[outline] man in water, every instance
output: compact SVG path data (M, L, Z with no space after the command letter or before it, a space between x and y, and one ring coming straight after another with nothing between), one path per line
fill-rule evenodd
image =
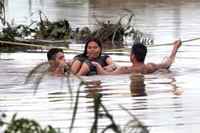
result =
M54 75L55 76L61 76L67 71L68 71L70 64L71 66L71 61L69 60L65 60L64 53L62 49L57 48L54 48L50 49L47 53L47 58L50 66L49 69L50 74Z
M111 72L108 72L103 69L97 62L93 62L93 63L96 67L98 75L99 74L109 75L111 74L115 75L120 74L139 73L146 74L155 72L156 71L160 69L167 69L170 67L174 60L176 55L177 51L181 45L181 41L179 40L178 40L173 43L173 48L170 55L169 56L164 62L156 64L157 63L148 63L146 64L144 63L147 51L147 50L146 46L141 43L138 43L132 46L130 57L130 60L132 64L131 66L126 66L118 67L115 71Z

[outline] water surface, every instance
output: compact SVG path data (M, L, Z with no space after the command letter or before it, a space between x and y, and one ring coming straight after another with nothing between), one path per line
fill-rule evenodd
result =
M129 75L107 76L100 76L82 77L88 81L101 81L100 86L89 88L82 86L79 108L76 122L74 132L88 132L93 122L93 105L91 96L95 91L103 94L103 102L119 125L123 129L132 118L118 106L122 105L129 110L149 128L151 133L186 133L190 132L195 133L199 132L200 119L199 115L200 111L198 102L200 93L198 85L200 76L199 63L200 65L199 52L200 43L198 40L182 44L183 46L178 53L176 60L169 71L162 71L152 74L134 78ZM191 1L187 0L174 1L170 0L166 1L162 0L152 0L148 1L144 0L127 0L123 1L119 0L112 0L102 1L98 0L88 1L71 1L67 0L63 1L53 0L37 0L33 1L17 0L15 2L7 0L7 17L10 21L14 17L16 23L28 23L38 19L37 15L31 17L31 13L41 10L47 15L50 20L57 20L65 18L69 20L73 27L95 26L95 20L94 16L101 20L108 20L117 21L120 16L124 14L122 8L130 8L135 14L135 24L138 29L153 34L156 43L165 43L173 41L177 38L188 39L199 37L200 33L199 24L199 8L200 2L196 0ZM0 111L10 115L17 112L19 117L33 118L44 125L50 124L66 133L70 124L71 114L72 114L70 96L67 87L67 83L65 79L52 77L46 75L39 86L36 94L34 96L34 90L31 84L24 85L25 77L32 68L39 63L46 61L46 53L0 53L0 95ZM149 47L147 61L159 62L170 52L171 46L161 46L159 47ZM125 50L123 54L110 54L115 62L120 65L130 65L128 54ZM71 83L75 94L79 82L76 78L72 78ZM101 127L105 126L109 121L104 118L99 123ZM66 53L66 58L70 59L77 53ZM144 91L138 96L137 92L139 88ZM15 11L20 9L20 13Z
M164 132L168 133L187 132L191 130L198 133L200 117L197 116L200 112L198 104L194 104L199 100L198 80L200 76L200 70L198 66L199 62L198 56L199 50L194 48L200 45L196 43L188 46L186 44L180 49L175 62L169 71L162 71L154 73L154 74L138 76L125 75L113 76L98 76L82 77L87 81L99 81L101 82L100 86L94 86L90 88L83 86L81 88L81 94L76 124L75 132L81 131L88 132L93 121L93 100L91 96L96 92L102 93L103 95L102 101L114 117L117 122L123 129L132 118L118 106L121 105L128 109L142 121L150 129L151 133ZM17 112L18 116L21 117L33 118L44 125L49 124L61 129L61 131L66 132L69 126L72 112L69 92L67 88L67 80L59 77L51 77L46 75L39 86L35 95L34 94L34 90L31 84L24 85L25 77L32 68L39 63L46 61L46 53L19 53L7 54L1 54L0 65L1 65L0 76L1 81L0 88L1 97L0 98L0 106L1 112L4 112L10 115ZM168 46L149 48L147 61L162 61L162 58L169 53L170 47ZM128 61L128 55L111 55L116 62L120 65L130 64ZM74 96L80 80L72 77L71 82L73 88ZM99 123L102 127L110 121L104 118ZM66 53L66 58L71 58L75 55ZM138 89L144 91L138 94Z

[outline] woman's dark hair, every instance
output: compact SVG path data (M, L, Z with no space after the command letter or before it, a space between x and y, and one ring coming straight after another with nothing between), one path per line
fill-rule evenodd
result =
M133 45L131 50L131 54L134 54L135 58L140 62L144 62L146 56L147 50L146 46L141 43L137 43Z
M89 38L86 42L84 50L83 56L87 57L87 48L90 42L94 42L97 43L97 44L100 48L100 52L99 56L101 56L102 52L102 45L100 41L101 40L99 40L96 38Z
M55 55L59 52L60 52L64 53L62 49L58 48L54 48L50 49L47 53L47 59L50 60L54 60L55 59Z

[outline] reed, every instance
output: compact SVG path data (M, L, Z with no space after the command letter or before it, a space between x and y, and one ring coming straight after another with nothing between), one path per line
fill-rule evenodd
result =
M132 118L130 121L128 121L123 130L123 132L140 133L149 133L149 131L147 127L148 126L146 126L134 115L127 109L121 105L119 105L121 109L127 112Z

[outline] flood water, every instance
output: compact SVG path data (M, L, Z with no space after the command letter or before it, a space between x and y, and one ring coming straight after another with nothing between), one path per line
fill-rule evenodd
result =
M200 105L198 104L200 92L198 85L200 76L200 70L199 66L200 62L200 41L197 40L183 44L178 53L175 61L169 71L160 71L152 74L136 76L132 75L104 76L96 76L82 77L87 81L101 81L100 85L89 88L85 86L81 86L80 101L75 126L74 133L81 132L87 133L92 125L94 116L92 107L93 105L92 92L98 92L103 94L102 101L112 115L117 124L119 124L122 129L126 130L127 124L132 118L118 105L122 105L126 108L143 123L147 126L151 133L198 133L200 128ZM153 34L156 43L167 43L172 41L177 38L188 39L196 38L200 36L199 21L200 3L196 0L191 1L187 0L178 1L150 0L151 1L143 0L114 0L109 0L105 1L95 0L91 1L83 0L70 1L48 0L49 1L41 0L28 1L22 0L15 0L15 2L7 1L8 10L7 8L8 19L15 18L16 23L28 23L30 21L30 14L40 9L52 20L56 20L64 18L68 19L75 26L88 26L95 27L95 21L94 16L102 20L118 20L119 14L123 14L120 9L127 8L133 10L136 16L136 25L138 29ZM0 53L0 112L4 112L10 116L15 113L20 117L24 117L34 119L44 125L50 124L64 132L67 132L70 125L70 121L72 114L70 95L67 88L67 83L66 79L46 75L40 84L35 95L32 84L24 84L25 78L29 71L40 62L46 61L46 53ZM148 53L146 62L159 62L170 53L171 46L148 47ZM111 54L111 56L116 63L120 65L129 65L129 60L128 53L126 54ZM72 77L71 82L74 96L80 80ZM98 122L101 128L111 122L104 117ZM66 58L71 59L77 53L66 53ZM143 90L140 96L136 96L138 89ZM15 11L20 9L20 13ZM37 19L36 16L31 19Z

